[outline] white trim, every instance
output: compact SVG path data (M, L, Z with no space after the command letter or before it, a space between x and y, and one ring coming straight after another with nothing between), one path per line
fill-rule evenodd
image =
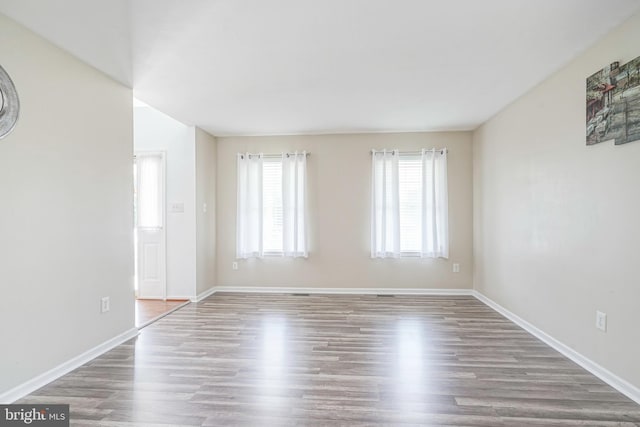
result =
M600 365L566 345L500 305L479 292L474 290L473 295L479 300L548 345L556 350L594 375L634 401L640 404L640 389L606 369Z
M475 292L471 289L440 289L418 288L336 288L286 287L257 287L235 286L217 286L206 292L210 292L207 296L213 293L222 292L263 293L297 293L320 294L343 294L366 295L431 295L458 296L462 295L473 296Z
M197 303L203 300L209 296L215 293L217 288L214 286L194 297L190 297L191 302Z
M54 368L23 383L1 394L0 395L0 404L9 404L16 401L38 389L44 386L101 355L132 338L136 337L139 333L138 328L133 328L110 339L63 363Z

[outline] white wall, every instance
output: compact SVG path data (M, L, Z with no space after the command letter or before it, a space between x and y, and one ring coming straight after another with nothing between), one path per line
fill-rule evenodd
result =
M134 324L132 214L132 92L0 14L0 62L15 82L21 101L20 119L14 132L0 142L0 289L2 293L0 300L0 395L5 392L132 328ZM100 314L100 299L103 295L111 298L111 312Z
M475 286L477 290L557 339L640 388L640 273L640 141L618 146L608 143L585 147L585 78L614 61L627 62L640 55L640 14L639 13L572 62L474 132L474 238ZM608 314L608 329L605 334L595 328L596 309Z
M472 288L472 229L471 132L436 133L364 134L342 135L252 137L219 137L217 164L217 223L218 245L217 284L223 286L271 286L337 288ZM417 150L432 147L448 147L450 234L450 260L410 258L375 260L370 259L370 184L371 164L370 149L375 148L397 148L403 150ZM235 259L236 171L236 152L253 152L276 153L293 150L306 150L311 152L308 162L309 220L309 238L310 254L308 259L270 258L239 261L239 270L232 270L232 263ZM452 273L452 262L461 263L461 273Z
M195 168L195 128L186 125L148 106L136 106L134 110L134 143L135 151L166 151L167 223L166 227L167 239L167 298L193 298L196 294L196 255ZM169 208L172 203L184 203L184 212L180 213L171 212Z
M196 240L197 244L196 275L196 293L200 295L215 286L216 263L216 165L217 143L214 137L200 129L196 128L195 138L196 148Z

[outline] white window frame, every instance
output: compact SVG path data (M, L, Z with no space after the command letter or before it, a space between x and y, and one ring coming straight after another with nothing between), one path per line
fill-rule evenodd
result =
M236 221L236 259L275 257L308 258L306 223L307 225L306 212L307 151L297 152L274 155L237 153L237 198ZM269 225L276 224L276 235L271 235L265 239L266 233L275 228L269 227L265 228L264 224L267 219ZM280 166L280 174L273 175L268 168L276 164ZM281 241L280 245L272 244L265 246L265 240L276 243L273 239ZM277 233L278 223L277 218L280 214L280 232ZM268 193L270 191L279 192L279 196Z
M419 152L403 152L385 149L380 151L372 150L371 254L371 258L423 257L434 258L449 258L449 253L447 168L447 149L424 149ZM408 210L407 197L419 199L418 206ZM413 222L420 222L410 230L406 223L408 214L413 215ZM414 241L412 245L407 245L406 240L407 233L412 233L413 241L417 236L418 242ZM413 165L413 177L407 172L411 161ZM413 188L405 187L413 184Z

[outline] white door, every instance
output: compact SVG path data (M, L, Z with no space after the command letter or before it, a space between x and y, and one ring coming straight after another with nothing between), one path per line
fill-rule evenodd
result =
M166 239L165 216L165 153L153 152L138 152L135 157L134 168L135 196L135 267L136 297L143 299L166 299Z

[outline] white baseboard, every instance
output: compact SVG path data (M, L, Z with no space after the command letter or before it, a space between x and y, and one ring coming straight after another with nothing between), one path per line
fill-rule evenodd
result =
M233 286L216 286L208 291L207 296L214 293L223 292L262 293L276 293L331 294L370 295L432 295L455 296L465 295L472 296L475 292L471 289L435 289L413 288L333 288L299 287L255 287Z
M216 292L216 287L214 286L196 296L191 298L191 301L195 303L199 302Z
M133 328L125 332L112 338L85 352L38 376L1 394L0 395L0 404L9 404L16 401L62 376L83 365L93 359L134 337L138 335L139 332L137 328Z
M585 369L631 399L640 404L640 389L632 384L614 374L605 368L569 347L536 327L477 291L473 291L473 295L479 300L542 341Z

